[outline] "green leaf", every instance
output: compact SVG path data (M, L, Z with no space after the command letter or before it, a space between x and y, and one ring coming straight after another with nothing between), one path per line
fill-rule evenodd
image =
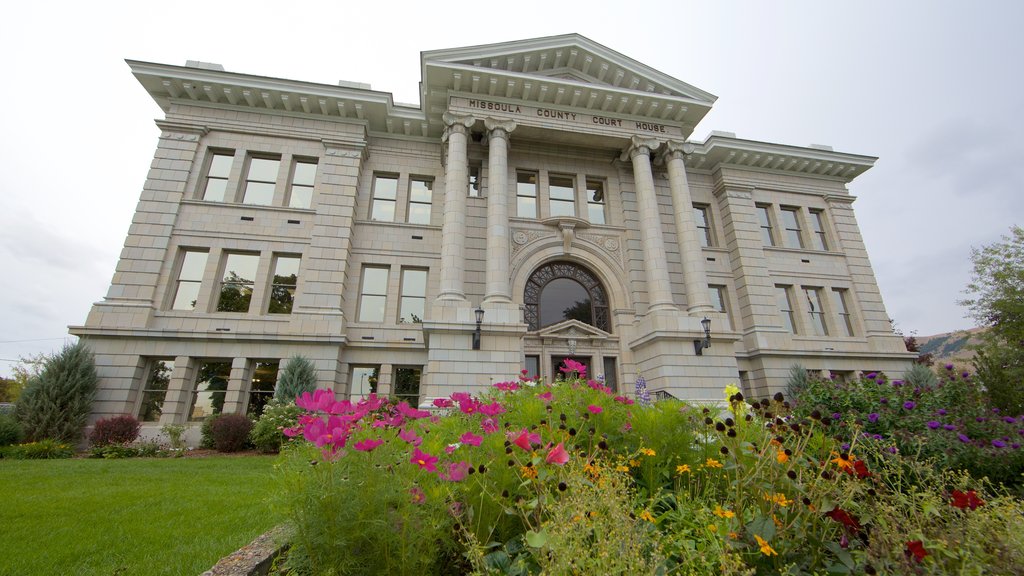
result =
M535 532L529 529L526 533L526 540L529 546L533 548L542 548L547 544L548 537L545 531Z
M748 533L760 535L759 536L767 541L771 541L774 537L776 533L776 527L771 518L759 517L746 525L746 529Z

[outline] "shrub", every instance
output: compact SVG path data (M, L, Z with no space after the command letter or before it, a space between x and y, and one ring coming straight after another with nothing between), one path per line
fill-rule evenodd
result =
M203 449L213 449L215 448L212 430L214 422L222 416L222 414L214 414L205 418L202 423L200 429L200 442L199 447Z
M93 446L103 446L111 444L130 444L138 438L142 424L135 418L129 415L122 415L97 421L90 435L90 441Z
M14 416L8 415L0 415L0 447L16 444L22 441L24 437L23 429Z
M275 398L270 400L266 405L263 412L255 424L250 434L250 440L257 450L266 453L278 452L287 438L283 432L284 428L296 427L298 416L304 411L292 402L281 401Z
M182 437L186 429L185 425L175 424L166 424L161 427L161 432L167 436L172 450L182 450L186 447Z
M304 357L299 355L292 357L278 377L274 397L279 400L289 402L294 402L295 398L304 393L314 391L316 387L316 371L312 362Z
M17 459L56 459L69 458L74 455L74 450L69 444L50 439L45 439L25 444L18 444L5 447L0 449L0 453L4 458Z
M218 452L235 452L243 450L247 445L253 423L247 416L240 414L224 414L212 422L211 429L211 434L214 447Z
M810 380L810 376L806 369L798 364L793 364L790 369L790 375L787 381L786 390L787 395L791 398L798 398L808 388Z
M54 439L61 442L74 444L80 440L95 395L97 379L93 355L81 341L73 345L67 345L59 352L47 358L39 375L31 379L22 394L17 405L18 418L25 430L27 438L31 440Z

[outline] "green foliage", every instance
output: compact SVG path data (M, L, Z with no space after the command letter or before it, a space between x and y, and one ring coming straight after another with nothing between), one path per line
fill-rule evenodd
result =
M214 414L205 418L202 422L200 429L200 441L199 448L206 449L214 449L214 440L212 430L214 422L222 416L221 414Z
M790 369L790 375L787 381L786 390L788 397L793 398L797 398L807 389L810 377L806 369L798 364L793 364Z
M110 444L128 444L135 441L139 435L142 423L129 414L98 420L90 434L90 443L94 446L102 446Z
M250 434L250 441L260 452L267 453L279 452L283 443L288 439L283 433L283 429L296 426L298 417L304 411L292 402L287 402L275 399L271 399L266 405L263 412L255 424Z
M58 459L69 458L74 455L74 450L69 444L50 439L44 439L39 441L22 444L11 445L0 449L0 456L7 459Z
M26 437L31 440L52 439L68 443L76 443L80 439L95 396L97 378L93 355L81 341L73 345L67 345L59 352L47 358L39 375L31 379L22 394L17 405L17 415L26 433Z
M112 443L92 446L89 451L91 457L95 458L116 459L138 457L162 457L170 455L167 451L163 450L159 444L150 441L136 444Z
M185 449L185 443L182 437L186 429L185 425L177 424L166 424L161 427L161 432L168 437L171 449L179 451Z
M13 415L6 415L0 415L0 447L20 443L24 437L24 432L21 426Z
M237 452L246 448L249 440L249 435L253 427L253 421L243 414L223 414L212 422L210 431L214 448L220 452Z
M275 394L276 399L293 403L296 397L306 392L312 392L316 387L316 370L312 362L305 357L297 355L292 358L278 376Z
M1024 357L1023 351L989 343L978 350L973 362L977 377L984 385L989 399L993 406L1009 414L1024 414Z

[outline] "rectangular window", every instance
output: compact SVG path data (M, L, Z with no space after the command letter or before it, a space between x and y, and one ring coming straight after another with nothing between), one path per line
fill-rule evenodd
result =
M374 179L373 190L373 197L371 205L371 219L378 221L393 222L395 218L395 210L397 194L398 177L377 175Z
M603 365L605 381L605 385L610 388L614 392L618 392L617 372L616 357L603 357Z
M827 251L829 249L824 226L824 211L811 209L810 212L810 221L812 230L814 234L812 238L814 244L813 248L818 250Z
M358 318L358 322L383 322L385 317L386 299L389 269L382 267L363 267L362 284L360 294L360 302Z
M808 311L810 315L811 325L815 335L822 336L828 335L828 331L824 316L824 312L821 300L821 288L803 288L808 307Z
M412 178L410 181L410 189L407 222L415 224L430 224L433 181L425 179Z
M203 196L203 200L210 201L221 202L225 201L228 180L233 159L233 153L223 152L215 152L211 159L204 188Z
M539 356L533 355L527 355L525 358L525 369L527 378L534 380L540 379L540 367Z
M294 208L309 209L311 206L317 167L317 162L308 160L296 160L294 163L288 206Z
M419 405L419 401L421 370L419 367L400 367L395 369L395 376L393 390L393 395L400 400L404 400L414 407Z
M280 159L254 157L250 158L243 198L243 204L264 205L272 205L274 197L274 192L280 165Z
M587 179L586 184L586 190L588 206L588 218L591 223L598 224L606 224L605 201L605 187L603 181Z
M273 314L291 314L297 285L298 274L301 258L297 256L286 256L280 255L275 258L274 272L271 285L268 313Z
M833 289L832 291L834 306L840 320L839 324L842 329L845 329L845 336L855 336L852 319L849 309L847 298L847 289Z
M357 366L352 368L352 377L350 383L351 396L355 398L362 398L367 396L371 393L376 393L380 369L380 365L374 366Z
M783 325L787 331L793 334L797 334L796 325L790 293L790 286L776 285L777 296L777 300Z
M158 359L152 361L145 381L143 385L142 396L137 418L143 422L158 422L161 416L175 362L170 359Z
M726 299L725 292L725 287L720 285L709 285L709 291L712 305L716 311L723 313L727 313Z
M799 209L795 208L784 208L781 209L782 222L785 236L785 246L791 248L804 248L801 233L798 214Z
M273 398L276 386L279 368L279 362L275 360L259 360L255 362L250 387L249 398L246 415L254 418L260 416L269 400Z
M248 312L251 301L259 259L259 254L251 254L229 253L227 257L218 300L217 312Z
M424 315L427 275L427 270L411 269L403 269L399 320L400 323L422 323Z
M222 414L231 370L231 361L208 361L200 364L197 376L191 405L188 414L188 421L201 421L210 415Z
M207 251L185 250L179 272L175 295L172 305L172 310L194 310L197 301L208 256Z
M481 197L481 167L477 164L471 164L468 169L468 193L470 197Z
M549 197L550 217L564 216L575 217L575 196L574 179L571 177L559 176L553 176L549 178Z
M694 218L698 232L698 238L702 247L709 247L714 245L709 216L709 208L705 205L695 205L693 207Z
M776 242L775 242L771 218L769 213L770 207L766 205L757 205L756 208L758 215L762 234L763 246L776 246Z
M537 173L517 172L517 216L527 218L537 218Z

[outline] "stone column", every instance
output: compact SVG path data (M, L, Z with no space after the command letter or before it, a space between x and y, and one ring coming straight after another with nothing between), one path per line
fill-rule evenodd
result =
M703 253L692 209L692 201L683 158L694 149L692 144L667 141L664 159L668 172L675 216L675 222L687 296L687 312L693 316L699 316L714 311L710 298Z
M251 384L249 358L233 358L228 385L225 395L225 400L223 408L223 413L228 414L244 414L248 394Z
M623 156L628 155L632 163L638 207L649 302L648 313L660 311L678 311L673 301L668 272L666 255L660 216L652 171L650 154L660 145L657 140L634 136L629 147Z
M447 162L445 176L444 218L442 231L441 268L440 289L436 300L449 300L464 301L464 257L466 214L466 201L468 180L467 133L476 120L472 117L455 115L447 112L442 117L447 126L443 138L447 143Z
M509 135L517 125L511 121L503 121L487 118L484 123L488 131L488 170L489 180L487 204L486 287L484 302L489 304L498 302L506 303L511 301L509 258L509 226L508 203L508 143Z

